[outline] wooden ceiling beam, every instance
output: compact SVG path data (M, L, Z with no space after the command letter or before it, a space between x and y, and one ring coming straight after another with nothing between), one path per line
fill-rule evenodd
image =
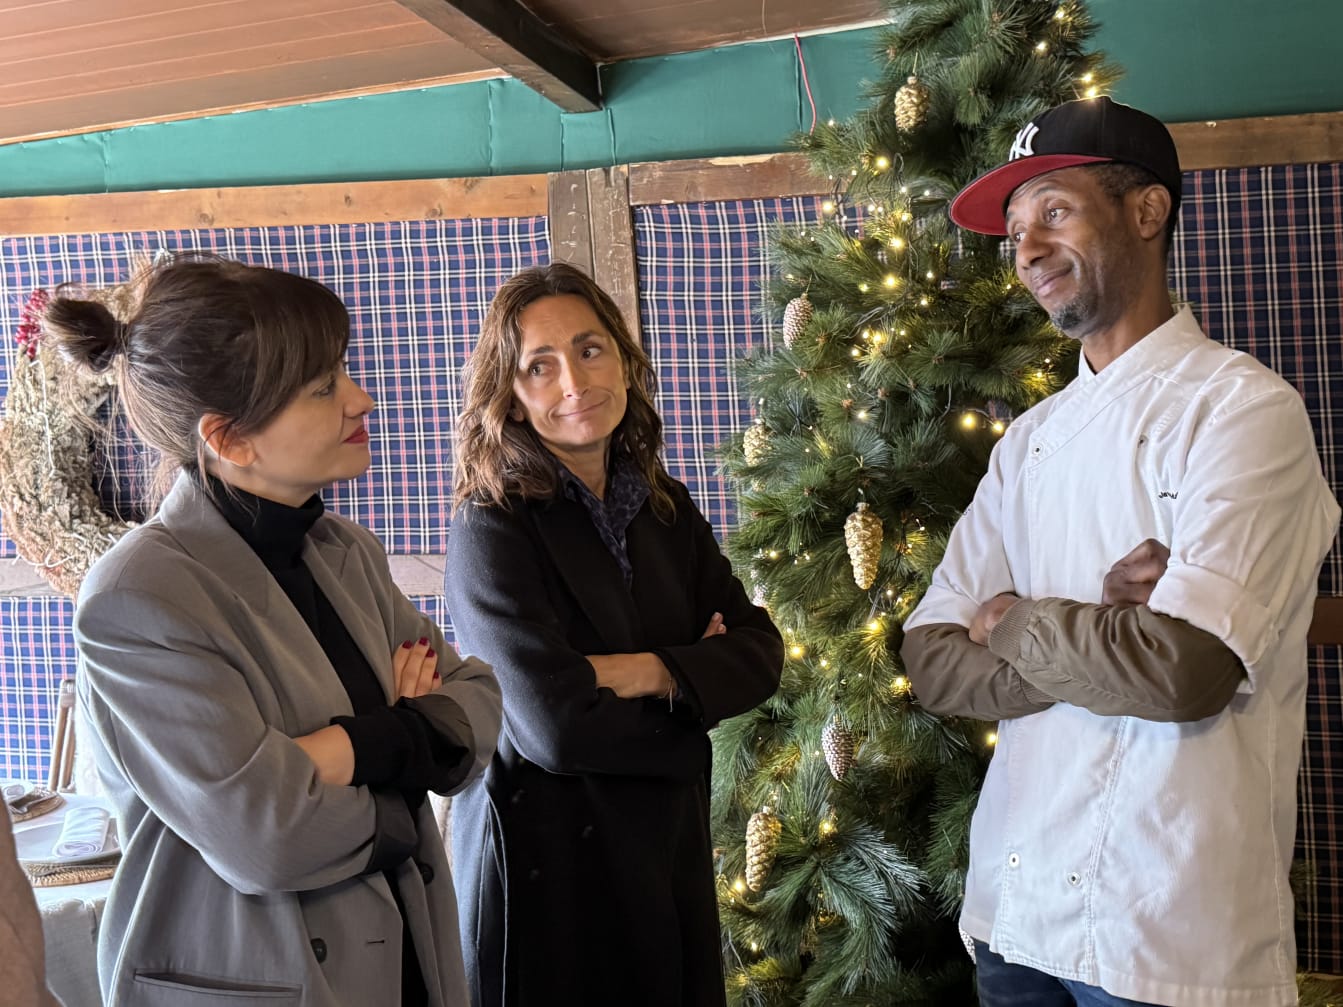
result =
M602 107L597 65L569 41L516 0L396 0L400 4L455 40L536 91L567 112L592 112Z

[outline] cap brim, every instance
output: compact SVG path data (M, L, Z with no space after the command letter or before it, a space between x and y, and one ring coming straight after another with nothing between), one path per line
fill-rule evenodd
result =
M1043 154L1012 161L988 172L966 186L952 201L949 212L954 223L963 228L988 235L1006 235L1005 205L1012 193L1024 183L1043 174L1064 168L1108 161L1112 158L1071 154Z

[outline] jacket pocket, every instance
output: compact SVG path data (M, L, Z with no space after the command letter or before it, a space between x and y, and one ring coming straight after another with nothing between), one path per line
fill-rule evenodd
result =
M299 1004L302 992L302 986L283 984L261 983L177 973L144 971L135 973L133 979L132 1002L138 1007L185 1007L233 1004L252 1002L264 1003L269 1007L286 1007Z

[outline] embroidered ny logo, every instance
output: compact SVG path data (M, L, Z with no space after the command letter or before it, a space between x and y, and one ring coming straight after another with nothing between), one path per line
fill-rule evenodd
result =
M1033 142L1040 129L1033 123L1027 123L1017 134L1009 153L1009 161L1025 157L1033 156Z

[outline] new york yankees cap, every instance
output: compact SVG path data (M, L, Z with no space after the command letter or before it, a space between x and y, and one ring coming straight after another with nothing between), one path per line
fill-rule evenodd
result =
M1018 132L1005 163L974 180L954 198L949 209L952 220L962 228L990 235L1006 234L1005 207L1017 188L1031 179L1062 168L1104 162L1126 162L1146 168L1172 193L1174 214L1181 200L1182 180L1175 144L1164 124L1148 114L1105 97L1073 100L1042 113Z

